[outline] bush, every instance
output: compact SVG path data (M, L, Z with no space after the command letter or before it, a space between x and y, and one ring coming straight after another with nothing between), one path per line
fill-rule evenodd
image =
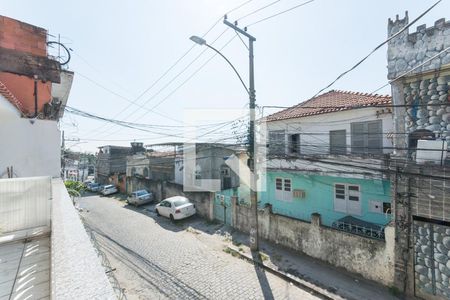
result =
M70 196L73 197L80 196L81 194L85 189L84 185L80 182L76 181L65 181L65 186Z

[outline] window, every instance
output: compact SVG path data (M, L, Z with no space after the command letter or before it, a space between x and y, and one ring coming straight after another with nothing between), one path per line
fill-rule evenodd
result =
M375 120L377 121L359 122L351 123L351 143L352 153L359 154L382 154L382 147L383 143L382 134L382 120Z
M149 171L147 167L145 167L143 171L143 176L146 178L148 178L149 174Z
M288 145L289 152L288 153L292 155L298 155L300 152L300 135L298 134L289 134L288 139L289 144Z
M279 178L276 178L276 190L283 190L283 179Z
M276 178L275 181L275 197L277 200L284 201L292 201L293 197L291 181L291 179L285 178Z
M275 131L270 131L269 134L269 155L284 155L285 153L285 131L283 130L279 130Z
M346 213L352 215L361 215L360 187L358 185L344 184L335 184L334 189L334 210L340 212Z
M346 130L333 130L335 131L330 131L330 154L345 155L347 151L346 146Z
M137 168L133 167L131 169L131 176L134 176L136 173L136 169Z

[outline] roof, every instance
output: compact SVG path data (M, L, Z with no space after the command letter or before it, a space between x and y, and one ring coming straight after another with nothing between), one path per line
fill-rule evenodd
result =
M305 117L313 115L317 115L353 109L364 107L368 107L376 105L391 104L392 100L391 96L385 95L372 94L346 91L332 90L291 107L267 116L266 121L273 121Z
M0 94L6 99L13 105L23 114L23 110L24 111L22 103L14 96L4 83L0 81Z

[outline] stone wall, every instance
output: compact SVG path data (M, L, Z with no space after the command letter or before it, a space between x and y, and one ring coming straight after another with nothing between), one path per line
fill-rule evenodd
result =
M416 258L423 249L419 249L416 244L421 238L417 239L418 228L417 230L414 219L420 218L432 222L438 222L445 223L450 221L450 184L448 180L442 179L449 172L448 167L444 167L433 165L420 165L413 162L398 159L391 161L392 181L392 195L394 195L393 204L393 211L396 222L395 275L395 286L406 293L411 295L418 292L417 287L419 283L416 279L420 278L420 274L413 274L417 264ZM422 298L431 299L429 295L421 295ZM427 283L423 276L421 282L425 285ZM429 290L428 285L424 287L424 291ZM409 174L420 174L418 175L407 175ZM422 235L423 230L419 231Z
M425 24L417 27L416 32L410 33L407 29L389 42L387 55L388 61L388 78L393 79L414 68L420 65L448 47L450 47L450 22L446 22L445 19L440 19L435 22L434 26L427 28ZM410 73L412 75L434 70L439 68L443 65L450 63L450 50L440 56L432 60L428 63ZM410 22L407 13L403 19L399 19L398 14L395 20L388 19L388 36L390 37L399 32L405 26Z
M404 97L407 107L406 114L404 118L407 134L420 129L425 129L435 133L436 138L441 139L445 139L450 143L450 106L448 106L450 100L448 92L450 85L450 76L439 76L434 76L430 79L420 79L404 85Z
M450 227L423 222L415 221L414 228L415 241L414 245L415 253L415 283L417 294L423 296L433 294L446 298L450 298Z
M435 132L437 138L450 136L449 131L449 113L448 106L449 100L448 95L450 71L444 69L450 69L450 50L445 51L435 58L430 59L450 46L450 22L446 22L445 19L438 19L434 25L428 28L424 25L418 26L415 32L410 33L409 28L388 42L387 56L388 79L393 80L398 77L406 74L407 76L395 81L391 82L394 111L394 126L396 134L394 138L395 155L406 155L406 151L402 150L408 148L408 133L418 129L427 129ZM397 15L395 20L388 19L388 38L396 34L409 23L408 13L401 20ZM406 108L399 105L411 105Z
M390 226L385 227L386 241L375 240L325 227L320 224L320 215L313 213L311 223L306 222L271 213L268 209L258 211L258 228L260 237L270 241L290 248L312 257L317 258L338 267L342 267L351 272L359 274L368 279L376 281L388 286L394 285L394 228ZM234 220L234 226L241 231L249 232L252 216L251 209L246 206L237 206Z

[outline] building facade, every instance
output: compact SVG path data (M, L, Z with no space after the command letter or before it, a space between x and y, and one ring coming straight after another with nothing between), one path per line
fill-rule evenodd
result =
M389 176L385 173L387 158L392 149L393 123L390 107L391 100L389 96L384 96L342 91L330 91L300 104L269 116L266 120L268 135L268 153L266 177L266 191L259 194L260 206L270 206L273 213L309 222L313 214L319 214L323 225L342 230L353 231L358 234L383 239L385 226L391 221L391 193Z
M73 78L73 72L63 69L60 63L48 55L47 48L47 33L45 29L0 15L0 33L1 37L0 42L0 117L2 124L0 131L0 137L2 144L8 146L0 148L0 178L48 175L59 178L61 166L61 155L60 150L61 140L57 122L62 116L64 111L63 107L67 101Z
M394 144L396 151L390 167L394 199L393 207L396 221L396 259L395 263L396 277L396 286L405 293L427 299L450 299L450 186L448 149L450 138L450 100L448 92L450 84L450 23L441 18L432 26L421 25L413 32L403 31L390 41L388 47L388 78L391 82L394 110L395 127L397 133ZM408 15L401 19L388 20L388 33L390 37L400 32L409 22Z

